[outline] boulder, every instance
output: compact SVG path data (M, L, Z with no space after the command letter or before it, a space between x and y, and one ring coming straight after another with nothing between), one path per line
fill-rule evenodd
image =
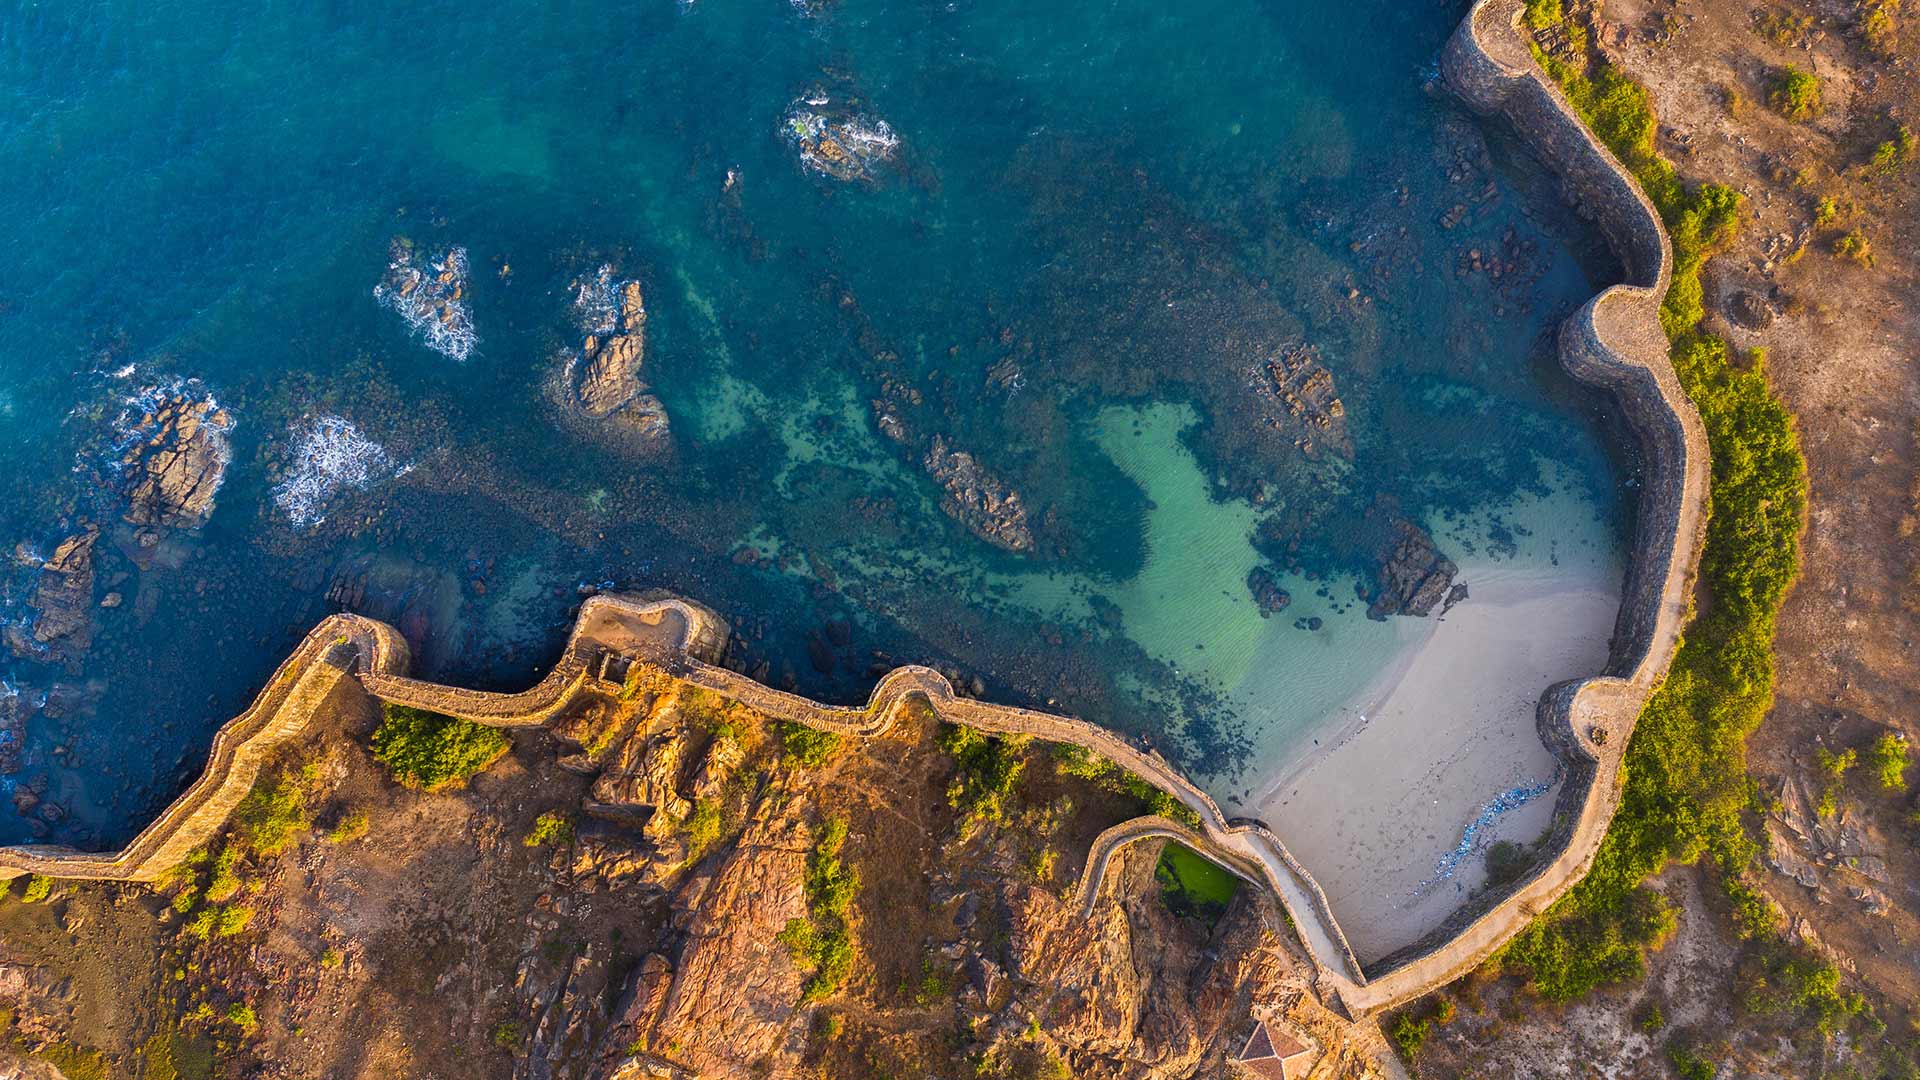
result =
M1457 566L1439 551L1426 531L1404 519L1396 522L1389 540L1381 551L1375 591L1368 610L1369 619L1382 620L1392 615L1426 616L1448 597Z
M1018 492L1004 481L986 470L971 453L953 448L942 436L935 436L924 463L926 470L945 491L941 509L983 540L1014 552L1031 552L1035 546L1026 508Z
M30 626L9 625L4 633L9 647L18 657L70 662L79 660L90 647L93 628L92 616L94 586L93 549L100 533L96 527L90 527L63 540L42 566L28 605L35 611Z
M211 513L231 455L228 435L233 425L231 417L211 396L197 391L191 382L175 390L153 390L135 403L143 410L137 418L129 417L129 438L121 460L127 506L123 517L134 526L190 528L202 525Z

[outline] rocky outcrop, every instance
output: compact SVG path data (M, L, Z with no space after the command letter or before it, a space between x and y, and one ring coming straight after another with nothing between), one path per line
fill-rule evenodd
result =
M91 526L62 541L42 566L29 603L34 613L30 626L9 625L4 633L9 648L19 657L62 662L78 661L90 648L93 630L92 615L94 587L93 548L100 534L97 528Z
M664 439L669 433L669 419L663 404L644 380L646 311L640 283L630 280L615 283L611 266L602 266L593 277L576 283L575 309L586 334L579 353L568 357L563 374L565 404L590 421L613 421L637 438L648 441Z
M1259 390L1283 406L1291 423L1300 431L1299 446L1311 451L1319 440L1350 451L1346 434L1344 404L1337 395L1332 374L1323 363L1317 349L1310 345L1296 344L1283 348L1276 357L1260 365Z
M126 504L125 521L139 527L192 528L203 524L211 513L230 458L228 435L234 425L230 414L212 397L190 383L154 389L137 396L119 423L122 433L121 473Z
M1368 611L1369 618L1382 620L1392 615L1426 616L1447 600L1457 566L1438 550L1425 530L1405 520L1394 523L1391 537L1381 550L1375 590Z
M855 113L846 105L834 102L826 93L817 91L794 105L782 120L782 133L794 146L803 165L810 170L840 181L873 180L881 167L893 161L899 146L899 138L885 120Z
M428 347L458 362L467 359L478 342L468 290L470 274L466 248L454 246L436 256L423 256L414 243L406 237L397 237L390 243L390 260L386 273L373 292L375 299L395 312Z
M804 877L812 833L800 815L800 799L763 798L737 844L712 866L696 872L674 893L675 923L684 943L675 962L662 957L648 959L623 1003L606 1043L610 1058L619 1061L635 1049L701 1076L789 1075L797 1062L806 1011L798 1008L803 978L777 937L790 920L807 916ZM631 1068L614 1075L647 1075Z
M935 436L924 463L926 470L945 491L941 506L944 511L980 538L1010 551L1025 552L1033 550L1035 545L1027 510L1018 492L1003 480L986 470L971 453L953 448L942 436Z
M622 745L592 786L588 812L612 819L624 819L641 823L644 834L657 842L670 840L681 822L691 813L691 804L678 792L689 738L684 727L675 725L651 734L637 733Z

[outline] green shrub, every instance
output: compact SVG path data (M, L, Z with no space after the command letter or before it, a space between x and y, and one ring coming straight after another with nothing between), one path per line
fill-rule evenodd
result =
M1404 1060L1411 1066L1415 1063L1419 1052L1431 1031L1431 1021L1416 1018L1407 1010L1397 1015L1389 1028L1388 1034Z
M781 721L776 726L786 755L804 768L817 768L823 766L837 753L842 738L836 733L793 722Z
M1885 732L1875 741L1868 753L1869 764L1883 789L1891 791L1905 790L1905 773L1909 765L1909 748L1905 737L1899 733Z
M535 847L550 844L564 844L571 843L575 834L574 825L568 817L556 811L547 811L538 816L523 842L524 846Z
M1814 223L1818 226L1829 225L1839 217L1839 209L1835 199L1829 196L1820 198L1816 203L1814 215Z
M719 841L725 829L725 821L720 802L714 799L700 799L694 801L692 810L682 826L687 846L688 863L697 862Z
M245 906L228 906L220 909L214 923L213 932L216 936L225 937L237 936L248 928L255 914L254 908Z
M310 827L304 787L291 775L283 773L270 782L256 785L234 810L233 827L239 843L248 849L265 856L278 855L292 845L299 835Z
M1769 101L1782 115L1795 120L1805 120L1817 115L1821 108L1820 84L1817 76L1789 65L1776 73Z
M1841 1031L1856 1017L1870 1014L1864 996L1841 990L1839 969L1827 959L1775 940L1744 960L1736 972L1736 990L1742 1006L1751 1015L1767 1017L1798 1017L1823 1035L1831 1036Z
M1859 0L1857 27L1868 50L1882 59L1893 59L1899 55L1898 32L1895 16L1902 0Z
M1202 825L1198 813L1166 792L1104 757L1095 754L1076 744L1057 743L1050 746L1058 774L1087 781L1107 791L1132 797L1143 803L1142 812L1162 816L1199 830Z
M939 745L955 760L957 771L947 791L949 801L965 822L1004 821L1025 768L1025 751L1030 740L1024 736L990 737L973 728L955 724L943 724L939 733Z
M240 852L237 847L228 844L214 859L209 880L204 892L205 899L212 903L221 903L230 899L240 891L243 884L238 872Z
M1838 257L1864 267L1870 268L1874 265L1875 259L1870 243L1864 234L1858 228L1854 228L1835 240L1832 249L1834 254Z
M1866 167L1870 173L1881 176L1891 175L1916 157L1916 137L1910 128L1902 125L1896 129L1894 137L1877 145Z
M344 956L336 947L328 946L323 951L318 959L319 966L325 970L336 970L344 965Z
M374 757L387 767L396 780L406 786L431 791L461 784L503 756L511 746L508 737L498 730L420 710L388 704L382 722L371 737Z
M327 841L336 844L345 844L364 837L370 831L370 819L368 813L361 809L354 809L344 814L327 833Z
M803 985L802 1001L820 1000L837 991L851 971L854 949L849 920L851 905L860 888L859 874L844 865L840 855L847 835L847 821L842 818L831 818L825 823L808 858L804 884L809 910L807 919L791 919L776 938L794 954L796 960L811 965L814 969Z
M45 900L51 893L54 884L53 879L44 875L34 874L28 876L21 895L22 903L37 903Z

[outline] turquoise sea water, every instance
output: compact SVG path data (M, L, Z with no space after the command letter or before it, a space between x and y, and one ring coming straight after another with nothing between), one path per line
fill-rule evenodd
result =
M97 548L92 645L72 661L12 654L0 662L18 721L2 784L38 797L0 804L0 840L121 841L197 771L209 739L318 617L345 605L401 624L426 675L478 685L523 686L551 656L584 587L667 588L704 600L734 621L743 665L822 698L856 700L889 663L931 661L1004 700L1053 705L1152 739L1225 791L1294 748L1392 662L1399 631L1364 617L1376 523L1391 514L1431 527L1451 555L1618 553L1630 468L1607 448L1601 406L1552 364L1550 328L1612 271L1536 169L1431 91L1435 58L1460 5L1316 0L881 3L876 0L510 4L70 2L0 5L0 537L18 544L0 618L30 629L36 560L90 520L105 530ZM127 400L185 379L232 416L231 462L209 521L144 559L109 464L132 423ZM648 381L670 418L670 442L649 452L563 411L549 387L583 336L574 286L604 266L644 287ZM375 294L398 236L425 256L464 249L474 344L438 352ZM1035 550L990 546L947 514L924 459L936 435L1021 494ZM1268 390L1263 365L1308 348L1331 377L1345 433L1304 430ZM857 176L829 176L803 159L813 117L868 156ZM299 436L344 422L364 443L318 474ZM1294 603L1263 620L1245 581L1268 566Z

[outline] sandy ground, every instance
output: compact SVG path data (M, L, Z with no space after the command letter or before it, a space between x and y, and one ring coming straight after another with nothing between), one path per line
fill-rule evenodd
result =
M1472 597L1450 610L1367 696L1361 714L1308 758L1259 789L1247 808L1274 828L1322 885L1356 953L1365 963L1409 944L1444 921L1483 880L1483 849L1497 839L1529 843L1545 832L1558 790L1554 757L1537 736L1534 711L1541 691L1556 681L1600 672L1619 603L1618 584L1601 575L1581 577L1504 569L1494 564L1465 567L1459 579L1469 583ZM1501 793L1551 782L1551 787L1474 832L1472 849L1447 876L1442 869L1473 823Z

